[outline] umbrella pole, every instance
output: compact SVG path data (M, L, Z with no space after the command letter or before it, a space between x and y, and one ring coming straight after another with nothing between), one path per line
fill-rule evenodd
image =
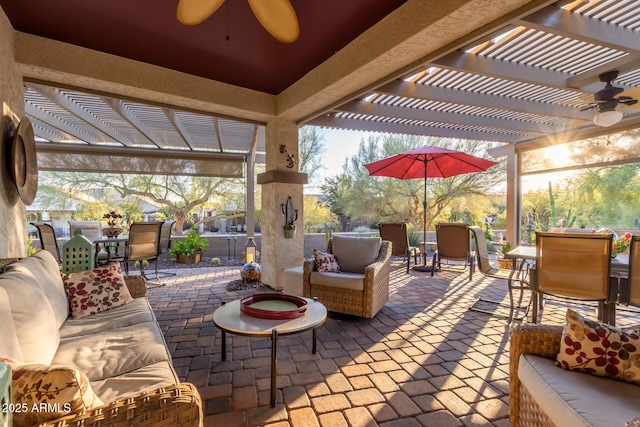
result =
M425 158L424 177L423 202L423 235L422 248L424 248L424 253L422 254L423 262L423 266L415 266L413 270L424 272L431 272L433 266L426 267L426 255L427 251L426 238L427 202L427 161Z

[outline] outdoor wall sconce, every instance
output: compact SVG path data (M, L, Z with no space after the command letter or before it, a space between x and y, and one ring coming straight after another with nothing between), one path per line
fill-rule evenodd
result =
M285 218L285 223L284 228L285 238L295 238L296 227L295 223L298 217L298 210L293 208L292 199L290 195L287 200L286 204L281 204L281 211Z
M245 251L246 263L251 263L256 261L256 252L257 248L255 243L254 242L252 237L249 237L247 242L245 246Z

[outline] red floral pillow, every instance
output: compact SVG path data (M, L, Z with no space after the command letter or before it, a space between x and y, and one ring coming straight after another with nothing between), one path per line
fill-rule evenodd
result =
M126 304L134 300L133 299L128 289L121 271L119 263L112 263L102 267L85 271L70 274L63 277L65 288L71 304L71 313L73 318L80 318L97 313Z
M322 272L340 272L339 266L334 255L322 251L314 250L315 266L317 271Z
M560 351L556 359L556 365L565 369L590 373L595 375L608 377L632 383L640 384L640 334L635 330L624 330L605 324L585 319L575 311L568 309L566 316L567 322L562 335Z

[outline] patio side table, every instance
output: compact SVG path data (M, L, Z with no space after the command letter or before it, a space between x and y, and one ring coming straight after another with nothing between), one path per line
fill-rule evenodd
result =
M312 329L313 333L312 353L316 354L317 328L324 323L327 317L326 307L316 300L305 298L308 305L306 314L295 319L275 320L252 317L241 312L241 299L235 300L228 303L224 303L214 311L213 318L214 325L222 332L221 357L222 361L226 360L226 333L250 337L271 337L272 344L271 353L271 388L270 403L271 407L275 407L277 366L276 368L277 342L278 336L298 333Z

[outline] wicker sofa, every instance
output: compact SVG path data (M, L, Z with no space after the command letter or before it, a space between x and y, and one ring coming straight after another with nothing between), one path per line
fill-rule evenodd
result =
M305 261L303 271L303 296L310 298L317 297L320 302L324 304L329 311L367 318L373 318L389 299L389 281L392 247L390 241L383 241L379 238L335 236L328 243L327 252L335 255L336 260L341 269L341 272L321 272L315 270L315 261L309 260Z
M624 427L627 422L640 416L640 386L630 383L584 373L565 370L554 365L554 361L560 350L563 327L557 326L525 324L517 327L512 332L510 342L510 419L513 427L528 426L615 426Z
M44 426L122 426L127 425L164 426L172 425L199 426L203 424L201 399L197 390L192 384L180 382L172 366L171 357L160 329L146 296L146 282L138 276L124 278L132 298L128 303L80 318L71 318L68 298L65 291L57 262L49 252L40 251L33 256L22 259L6 266L0 277L0 358L11 363L14 370L13 386L15 399L18 382L30 377L21 372L67 370L84 379L78 388L80 395L90 393L98 398L95 405L85 405L81 411L65 410L60 418L45 420ZM32 386L20 384L21 391ZM85 388L88 379L89 388Z

